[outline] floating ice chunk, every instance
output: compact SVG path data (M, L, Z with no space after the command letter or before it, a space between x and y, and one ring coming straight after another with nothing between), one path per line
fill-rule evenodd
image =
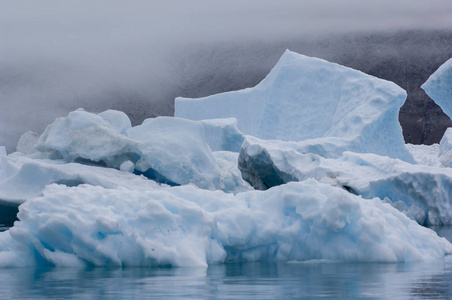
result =
M0 156L6 156L7 155L6 148L4 146L0 146Z
M298 141L317 138L332 137L344 140L346 150L358 152L369 152L413 162L411 154L406 150L398 117L398 113L406 98L406 92L394 83L379 79L355 70L319 59L307 57L287 50L273 69L262 82L253 88L196 99L176 98L175 105L175 116L196 120L233 117L237 118L239 129L245 133L263 139L272 139L290 141Z
M176 187L158 190L152 189L137 191L124 188L108 189L97 186L82 185L75 187L56 185L48 186L42 196L34 198L20 206L19 221L8 231L0 233L0 267L32 265L81 266L87 265L106 266L202 266L215 263L239 261L286 261L320 259L347 261L396 262L437 259L452 251L452 246L446 239L438 237L435 232L420 226L392 207L377 199L365 200L340 189L311 180L277 187L264 192L252 191L234 195L216 191L201 190L190 186Z
M30 198L41 194L47 184L56 183L68 186L75 186L86 183L86 184L97 185L107 188L115 188L121 186L140 190L150 188L158 188L158 184L143 177L128 173L121 172L116 170L74 163L64 163L56 161L49 161L37 159L32 159L25 156L10 156L6 157L0 157L0 200L9 205L13 205L17 206Z
M167 117L159 117L152 119L146 119L142 125L131 128L127 132L128 137L139 142L137 146L140 154L139 159L135 164L135 168L143 173L150 178L154 177L159 181L171 184L183 184L194 183L201 188L214 189L219 185L220 170L206 141L203 127L201 123L179 118Z
M441 107L445 114L452 118L452 59L448 60L436 70L421 87L435 102L437 104Z
M124 160L117 162L116 158L122 154L132 152L130 148L130 140L125 136L121 134L107 121L98 115L81 110L77 110L69 113L67 117L59 118L49 125L45 131L40 137L35 148L42 153L48 153L50 158L62 158L68 161L75 161L79 158L96 162L103 162L118 167Z
M130 128L127 116L123 113L115 111L107 111L98 115L81 110L72 112L65 118L57 118L39 138L34 148L35 152L30 157L39 158L61 159L67 162L75 162L109 167L142 174L151 179L172 185L194 184L201 188L210 189L224 189L232 192L236 190L229 184L222 182L224 177L206 141L204 127L208 128L213 143L217 143L218 148L239 149L242 137L235 124L235 120L227 120L207 121L203 123L179 118L161 117L145 120L142 125ZM214 134L219 134L220 142L215 140Z
M220 179L220 189L226 192L231 192L236 193L251 190L253 190L249 183L244 180L240 171L238 168L238 159L239 153L227 151L214 151L213 155L220 168L221 172Z
M383 199L387 197L393 202L403 201L408 207L405 212L423 225L431 225L452 224L452 168L431 167L424 165L413 165L399 160L373 154L360 154L346 151L340 159L328 159L311 153L305 154L300 153L291 148L283 148L285 144L274 141L267 141L247 136L243 144L239 157L239 167L245 180L251 183L255 188L263 189L293 181L301 181L311 178L334 186L341 187L351 193L357 194L369 199L376 197Z
M26 267L35 266L37 261L33 258L31 249L25 249L29 244L28 240L22 243L21 237L23 236L21 231L19 229L16 233L10 234L5 233L0 233L0 244L2 249L0 253L0 267Z
M135 169L135 167L134 163L129 160L124 162L120 165L119 169L124 172L128 172L132 173Z
M239 152L241 146L243 142L243 133L238 129L237 124L237 120L234 118L228 118L226 119L218 119L202 120L201 122L203 126L207 142L212 150L213 151L226 151Z
M442 166L439 156L440 150L440 145L438 144L426 145L422 145L406 144L407 149L412 155L417 163L423 165L438 167Z
M38 134L32 131L28 131L23 134L22 135L19 140L16 149L17 151L22 153L26 155L34 153L35 151L33 148L36 144L38 140L39 136Z
M131 122L127 115L124 112L115 110L108 110L97 114L109 123L112 127L116 129L119 133L124 134L128 131L127 130L131 128Z

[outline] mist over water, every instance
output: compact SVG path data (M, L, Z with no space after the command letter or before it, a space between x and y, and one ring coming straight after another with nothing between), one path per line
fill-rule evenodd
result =
M216 2L201 0L187 2L181 1L91 1L63 2L54 0L1 2L0 10L0 145L6 145L8 153L13 151L21 134L29 129L39 133L57 117L64 116L70 111L80 107L97 112L111 108L125 111L136 125L144 119L160 115L172 115L174 96L197 97L255 85L266 75L286 48L308 55L321 57L356 67L369 59L376 64L386 55L393 58L405 53L390 46L405 41L405 45L413 45L412 54L425 59L436 58L432 66L438 66L450 56L450 36L443 37L440 33L452 27L452 4L448 1L376 1L364 3L360 1L294 1L238 1ZM368 36L376 35L387 36L383 47L379 47L377 55L373 46L370 54L365 45L383 44ZM429 30L418 42L411 30ZM435 43L424 43L430 35L430 31L440 36ZM397 40L387 38L400 31L408 33Z

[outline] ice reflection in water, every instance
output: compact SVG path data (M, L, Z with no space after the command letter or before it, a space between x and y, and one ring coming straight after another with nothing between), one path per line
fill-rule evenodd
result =
M81 269L64 268L42 269L0 269L0 281L2 285L0 292L0 299L44 299L78 299L85 298L126 299L143 299L150 298L169 299L173 298L198 299L212 298L223 299L267 299L300 298L399 298L452 298L450 284L452 277L452 260L449 256L445 261L430 263L406 264L358 264L321 262L299 263L255 263L233 264L212 266L207 269L199 268L150 269L140 268L117 269L97 268Z

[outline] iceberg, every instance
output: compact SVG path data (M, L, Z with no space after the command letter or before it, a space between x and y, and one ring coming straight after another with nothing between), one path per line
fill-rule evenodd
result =
M117 128L99 115L87 112L81 109L69 113L67 117L58 118L51 124L46 129L32 148L38 152L34 157L56 159L62 159L68 162L85 162L90 161L94 164L105 165L112 167L118 167L123 161L133 159L135 154L133 148L137 147L127 136L118 132Z
M202 188L212 189L216 189L220 183L219 180L220 170L205 139L203 127L200 123L177 118L165 117L160 117L153 119L146 119L143 124L129 129L127 133L128 137L138 142L135 152L139 154L139 158L135 164L135 168L150 178L174 185L193 183Z
M390 262L403 262L436 259L452 252L452 244L429 229L420 226L389 205L377 199L365 200L340 189L311 179L303 182L291 183L264 191L251 191L235 194L199 189L193 186L169 187L161 189L133 190L122 187L110 189L85 184L74 187L53 184L46 187L41 196L32 198L20 206L19 219L10 230L0 233L0 267L25 266L197 266L227 262L258 261L285 261L319 259L343 261Z
M449 59L436 70L421 87L435 102L437 104L441 107L445 114L452 118L452 59Z
M222 189L228 192L245 189L249 185L238 177L224 178L232 173L223 173L214 157L211 149L206 139L206 134L215 150L234 150L238 152L243 137L236 127L234 120L214 120L199 122L184 119L168 117L160 117L145 120L141 125L131 127L129 118L123 113L111 110L98 114L89 113L83 110L78 110L69 113L66 117L56 119L37 140L35 144L30 146L30 133L26 133L20 140L26 145L18 148L33 158L58 160L103 166L141 174L156 181L172 185L194 184L205 189ZM240 185L233 187L232 182Z
M107 168L76 163L67 163L60 161L56 161L37 159L32 159L26 156L20 155L10 155L6 157L0 157L0 203L6 207L17 207L28 199L42 194L46 186L50 184L58 184L72 187L84 184L103 187L107 189L122 187L137 191L149 189L158 189L161 185L154 181L147 178L143 175L139 176L129 172ZM241 174L237 166L238 153L224 152L213 152L213 156L218 163L220 170L219 179L224 190L238 192L248 191L252 189L248 183L242 179ZM8 217L7 219L15 220L17 211L14 211L14 216ZM0 218L0 223L7 218Z
M192 100L180 98L176 100L176 117L160 117L145 120L141 125L133 126L125 113L111 110L96 114L79 109L57 119L40 135L30 131L22 136L14 153L7 154L4 147L0 147L0 223L15 225L0 234L0 267L60 266L65 267L110 266L205 266L226 262L319 260L365 262L404 262L439 259L452 252L452 244L421 225L452 224L452 169L448 163L452 137L448 130L439 146L404 145L396 115L407 94L396 85L345 67L286 51L270 74L254 88Z
M423 225L441 225L452 224L452 169L407 163L398 159L394 159L369 153L365 154L346 152L339 159L330 159L311 153L303 154L287 146L286 142L281 142L260 140L254 137L246 137L239 156L239 167L245 180L251 183L256 189L265 189L293 181L301 181L311 178L330 185L340 187L354 194L370 199L376 197L390 200L410 217Z
M101 118L108 122L110 126L118 132L122 134L126 134L128 130L132 127L131 122L129 118L124 112L115 110L107 110L98 114Z
M276 65L263 81L253 88L219 94L197 99L175 98L175 116L195 120L235 117L238 121L238 128L244 133L265 140L303 141L309 145L311 139L315 139L312 143L320 145L334 141L341 146L337 149L363 153L374 153L404 160L408 162L415 162L405 146L398 118L399 110L406 98L406 92L395 84L340 65L316 58L307 57L287 50Z

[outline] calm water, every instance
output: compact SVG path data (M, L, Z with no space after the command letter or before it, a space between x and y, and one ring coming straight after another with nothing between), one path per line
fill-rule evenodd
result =
M39 269L0 269L0 299L183 299L294 299L331 298L344 299L351 298L374 299L452 299L452 256L448 256L444 260L426 263L400 264L380 264L336 263L319 261L302 263L252 263L217 265L206 268L147 269L143 268L114 269L102 268L77 269L67 268ZM438 230L440 235L452 237L452 229L449 227Z

